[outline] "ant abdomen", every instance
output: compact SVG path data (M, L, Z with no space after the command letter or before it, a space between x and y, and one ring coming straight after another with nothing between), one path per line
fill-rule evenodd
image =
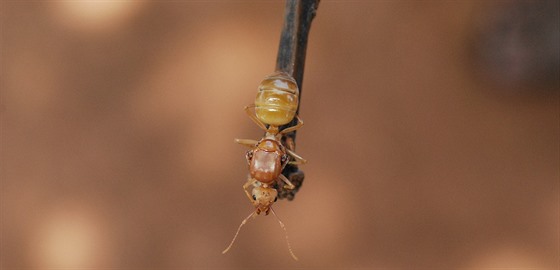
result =
M279 126L287 124L295 117L298 105L299 89L296 82L292 77L285 73L275 73L265 78L260 84L255 103L255 112L258 119L267 125Z

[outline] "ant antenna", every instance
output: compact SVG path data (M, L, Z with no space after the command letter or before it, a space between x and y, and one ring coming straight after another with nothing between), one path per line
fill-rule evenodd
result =
M287 230L284 224L278 217L272 207L270 209L278 221L281 227L284 231L285 233L285 237L288 247L290 253L294 260L298 261L298 259L293 252L289 241L288 236Z
M253 216L256 212L256 210L255 210L247 217L243 220L239 226L235 235L233 239L229 245L222 253L223 254L224 254L229 251L230 247L231 248L235 241L239 233L242 226L246 224L247 220Z

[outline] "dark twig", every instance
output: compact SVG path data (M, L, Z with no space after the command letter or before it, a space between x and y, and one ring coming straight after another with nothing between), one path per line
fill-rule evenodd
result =
M308 36L312 21L315 16L318 6L320 0L287 0L286 5L283 29L281 34L276 66L276 71L286 72L295 79L299 87L301 102L301 98L306 51ZM291 201L301 186L304 179L304 173L298 169L296 165L288 165L282 173L297 187L293 190L285 190L280 184L276 187L279 192L279 197L282 199L286 198ZM284 135L282 139L283 144L292 150L295 150L296 131ZM296 125L297 119L295 119L285 127ZM299 115L299 106L297 111Z

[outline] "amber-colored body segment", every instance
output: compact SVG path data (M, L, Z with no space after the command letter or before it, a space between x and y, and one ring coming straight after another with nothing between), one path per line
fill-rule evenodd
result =
M264 123L275 126L281 126L289 123L295 116L298 106L299 89L294 79L289 75L282 73L276 73L268 77L267 77L260 83L258 92L255 101L255 112L258 119Z

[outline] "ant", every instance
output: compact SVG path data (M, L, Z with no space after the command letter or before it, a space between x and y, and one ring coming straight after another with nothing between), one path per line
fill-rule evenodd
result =
M235 142L251 148L246 153L246 158L249 169L248 181L243 185L243 189L255 209L249 216L242 221L231 243L222 253L227 253L234 243L241 228L249 218L262 214L268 215L271 211L285 232L285 236L291 256L296 260L298 260L292 251L285 226L272 209L272 204L278 200L278 191L271 186L276 182L281 181L285 183L284 188L292 190L296 187L281 173L287 164L299 165L308 162L293 151L283 146L281 142L282 136L298 129L303 125L303 121L296 115L298 105L299 89L294 79L286 73L278 72L265 78L260 84L255 103L245 107L245 111L252 121L266 132L264 137L259 141L248 139L235 139ZM297 124L279 131L279 127L292 121L296 117ZM251 108L255 108L255 113L251 113ZM253 187L250 194L248 187Z

